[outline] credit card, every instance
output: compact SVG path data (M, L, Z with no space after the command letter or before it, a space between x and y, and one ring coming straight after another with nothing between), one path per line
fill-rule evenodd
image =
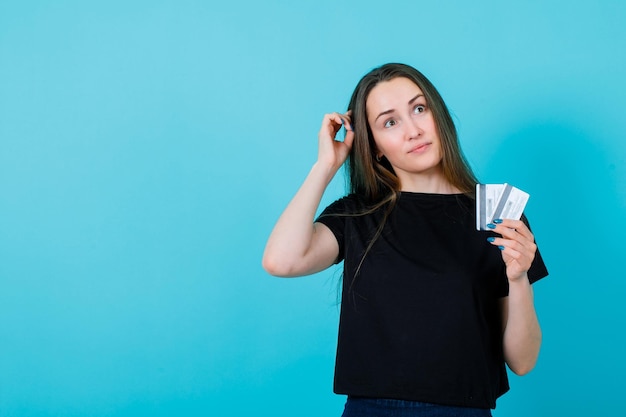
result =
M519 220L527 203L529 198L529 194L509 184L506 183L502 184L476 184L476 230L490 230L486 225L492 223L493 219L512 219Z

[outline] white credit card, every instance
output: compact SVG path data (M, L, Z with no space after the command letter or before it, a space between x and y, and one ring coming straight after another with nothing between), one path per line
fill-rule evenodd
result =
M529 194L509 184L506 183L502 184L476 184L476 230L491 230L486 226L495 219L512 219L519 220L521 216L529 198Z

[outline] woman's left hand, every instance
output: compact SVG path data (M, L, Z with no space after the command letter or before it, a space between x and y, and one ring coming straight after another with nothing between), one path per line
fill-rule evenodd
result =
M488 226L489 228L500 235L500 237L492 237L488 239L490 243L500 248L502 252L502 256L505 263L507 276L510 281L516 281L525 276L531 265L534 259L537 247L534 241L534 236L524 222L520 220L504 219L498 219Z

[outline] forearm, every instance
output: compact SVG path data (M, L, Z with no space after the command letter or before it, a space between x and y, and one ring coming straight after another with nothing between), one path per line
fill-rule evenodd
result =
M504 330L503 343L505 359L510 369L518 375L526 374L532 370L538 357L542 339L542 335L534 305L533 291L526 274L519 279L509 282L509 296L503 300L503 306Z
M306 274L311 272L306 264L307 254L311 247L315 231L314 224L314 218L324 192L336 172L337 168L325 166L317 161L312 168L307 177L296 194L281 215L269 237L263 257L263 266L270 274L280 276L290 276Z

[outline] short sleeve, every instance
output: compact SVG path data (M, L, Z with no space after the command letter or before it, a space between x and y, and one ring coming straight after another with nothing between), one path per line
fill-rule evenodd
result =
M351 196L346 196L332 203L327 207L326 207L315 221L323 224L329 228L337 240L339 248L339 252L336 262L337 264L344 259L345 253L345 236L346 220L350 217L350 213L354 213L354 198Z
M528 272L528 277L531 284L547 276L548 271L540 252L538 247L532 264ZM525 215L522 215L521 220L531 229L529 222Z

